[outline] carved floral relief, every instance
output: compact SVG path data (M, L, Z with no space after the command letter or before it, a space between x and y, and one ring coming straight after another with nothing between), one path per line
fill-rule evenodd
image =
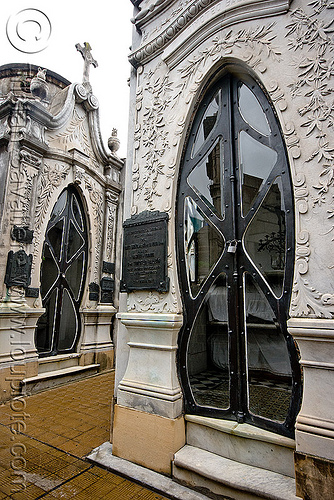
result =
M288 50L300 54L291 58L297 80L282 88L278 82L270 80L268 68L278 64L283 71L285 61L282 57L275 22L244 29L231 28L223 31L194 52L182 64L170 71L164 63L148 64L147 69L139 68L136 105L136 116L134 150L135 158L132 168L133 191L132 214L145 209L171 211L172 192L167 196L166 192L175 180L177 163L176 155L187 124L188 108L213 65L224 57L235 57L244 61L259 74L265 74L266 88L280 116L287 148L292 162L298 162L298 171L292 164L292 175L295 192L296 212L296 268L291 310L292 316L315 316L331 317L334 312L332 294L317 291L306 276L308 272L312 245L308 231L303 226L306 212L326 202L328 220L334 220L334 198L332 192L334 181L334 146L329 142L328 131L333 125L332 89L330 83L334 70L332 58L333 48L330 38L333 29L328 11L333 8L333 3L325 0L307 2L308 13L298 7L289 13L286 28ZM307 138L311 137L316 146L310 156L304 159L305 164L312 162L319 166L318 182L309 187L302 172L301 143L302 131ZM163 311L163 298L153 293L149 295L130 294L128 306L131 309ZM291 121L292 108L286 113L290 102L297 96L304 98L304 105L297 110L303 120L301 132ZM318 15L327 11L327 24ZM334 233L334 223L331 227Z
M285 29L289 52L293 54L292 64L296 71L297 77L289 86L291 98L299 104L298 113L301 118L301 136L311 144L314 144L313 150L304 159L304 170L309 172L318 179L308 189L304 179L296 188L296 205L299 209L299 213L306 213L308 209L320 214L324 206L327 219L331 220L334 215L334 147L329 140L333 133L333 89L331 83L334 75L333 56L333 21L334 5L332 1L324 0L314 0L303 3L298 7L290 12L290 20ZM304 230L297 233L297 248L295 281L291 306L291 312L293 317L308 316L331 318L334 314L333 294L317 290L306 276L310 252L310 234ZM318 241L334 230L334 224L329 224L329 228L318 234ZM327 268L334 269L333 262L327 259ZM314 240L312 249L315 251Z

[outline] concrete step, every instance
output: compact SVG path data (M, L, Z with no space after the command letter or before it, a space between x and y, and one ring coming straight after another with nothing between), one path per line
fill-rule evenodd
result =
M36 393L62 385L89 377L98 373L100 364L90 364L92 365L80 366L72 366L48 372L41 373L35 376L22 380L22 394L29 395Z
M79 360L82 354L76 353L71 353L69 354L65 354L54 356L44 357L40 357L39 359L38 374L50 372L62 369L79 365Z
M207 451L188 445L186 445L175 454L173 464L173 477L189 487L198 488L202 491L207 490L214 494L237 500L258 500L262 499L279 500L301 500L295 494L295 482L293 478L257 467L237 462Z
M204 450L234 461L250 465L295 478L294 477L295 473L294 468L294 460L295 440L246 424L240 424L234 421L223 420L193 415L186 415L185 418L187 423L186 428L187 434L186 443L196 448L200 448Z
M59 354L56 356L49 356L46 358L39 358L38 363L38 374L43 373L52 372L57 370L61 370L64 368L68 368L72 366L79 366L79 360L82 355L75 352L68 354Z

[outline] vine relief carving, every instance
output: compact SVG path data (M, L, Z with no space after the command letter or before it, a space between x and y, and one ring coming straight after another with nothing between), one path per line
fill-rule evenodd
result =
M299 7L290 13L291 21L287 26L288 49L301 56L297 59L293 59L293 64L297 71L297 79L289 85L292 99L303 99L304 103L298 110L306 138L312 137L316 147L304 162L319 166L318 182L312 186L313 190L311 197L313 207L320 206L325 203L329 205L329 197L332 201L332 207L327 210L328 220L334 216L334 200L332 192L334 184L334 149L331 145L328 137L330 128L334 126L333 106L331 96L333 92L330 82L334 74L333 55L333 43L331 35L333 31L333 10L328 14L328 9L334 9L334 2L327 0L314 0L308 2L304 8ZM333 295L316 290L303 276L308 271L308 261L310 253L309 244L309 234L305 230L297 235L296 278L294 285L291 307L292 316L296 317L305 316L310 316L330 318L334 315ZM299 213L307 213L307 196L305 182L301 182L295 191L296 197L296 203ZM334 230L333 224L329 232Z
M146 207L152 210L161 209L160 203L172 196L166 196L166 190L171 188L176 169L176 158L169 158L171 149L179 144L179 136L183 133L186 118L184 114L175 121L175 114L179 112L178 105L188 103L196 92L206 72L206 63L211 65L216 60L232 53L237 49L241 49L245 62L263 72L267 69L263 62L264 57L269 57L276 61L280 59L280 52L274 45L273 23L268 25L235 32L231 29L224 34L213 39L210 46L199 52L189 60L179 71L178 85L171 78L170 74L159 63L154 70L144 73L141 67L139 71L139 80L143 81L142 85L138 84L136 98L136 121L134 139L135 159L132 169L132 177L133 197L132 214L137 213L139 201L144 201ZM128 310L149 310L159 312L174 312L178 310L175 286L171 285L171 292L166 296L157 292L129 293ZM286 133L297 157L298 142L292 126ZM277 101L282 102L282 94L277 85L273 85L272 94ZM174 137L170 135L168 126L176 122ZM162 208L167 211L171 210L170 201ZM168 265L173 265L170 257Z
M83 179L85 184L85 188L89 194L89 198L92 204L93 212L93 223L95 239L94 249L95 253L93 274L95 282L99 281L100 258L102 249L103 233L103 225L104 203L104 197L101 188L96 187L91 178L86 174L84 174Z
M86 129L86 115L78 112L77 108L74 108L73 115L67 128L57 134L52 135L49 139L49 144L56 143L60 143L63 150L68 151L76 143L88 157L91 153L90 149L90 145L88 135Z
M291 13L292 22L287 26L288 48L296 52L303 51L303 56L294 63L298 73L298 79L290 85L291 97L303 96L306 104L298 109L299 113L304 119L302 125L305 130L306 137L315 137L317 146L306 162L316 160L319 165L319 183L314 187L317 192L313 199L314 205L326 202L328 192L334 185L334 148L330 144L328 138L328 129L334 125L334 121L331 80L334 74L333 53L333 41L331 35L334 30L334 10L324 18L319 17L320 13L330 9L334 9L334 2L327 0L315 0L306 4L312 8L310 14L300 7Z
M32 272L34 272L35 267L41 241L41 228L47 212L50 207L50 203L53 192L58 188L59 188L66 178L70 170L69 166L65 164L61 164L57 163L53 164L44 163L37 191L37 200L35 208L34 230L35 228L34 237L34 251L32 267L33 266Z

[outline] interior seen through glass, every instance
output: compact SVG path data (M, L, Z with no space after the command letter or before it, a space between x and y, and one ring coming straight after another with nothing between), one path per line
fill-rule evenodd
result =
M229 408L229 387L230 383L229 378L229 351L228 328L228 316L226 286L226 276L222 273L215 283L210 289L205 301L198 314L190 335L188 347L188 370L191 388L197 404L204 406L213 406L219 408L225 409Z
M188 196L185 205L185 245L186 263L188 279L190 285L192 296L196 296L202 284L209 274L214 265L218 260L224 249L224 240L222 236L206 218L202 211L198 207L194 201Z
M222 82L224 93L216 92L204 112L195 132L195 141L187 153L197 161L190 173L186 170L181 182L186 182L188 193L184 198L184 261L190 293L186 292L185 303L190 312L188 322L190 334L187 338L186 351L187 367L186 380L196 405L230 411L237 405L242 415L246 405L248 413L279 423L285 422L291 404L292 388L291 360L282 319L284 313L282 309L287 246L287 212L284 200L287 192L286 179L274 174L278 159L278 141L269 139L274 121L269 122L266 112L270 110L270 105L264 110L260 100L265 101L259 88L256 93L235 77ZM232 97L237 88L238 102L224 108L220 95ZM206 156L201 158L199 150L211 141L213 145ZM225 146L229 130L236 140L233 145ZM212 285L207 287L201 303L200 289L212 279ZM219 113L230 113L225 120L216 121ZM232 366L239 370L236 378L231 374ZM200 198L202 208L204 203L206 208L200 209L195 198ZM232 241L238 241L235 250L230 250ZM232 200L233 206L225 205L227 200ZM249 221L245 228L244 223L246 215ZM229 241L223 237L229 233ZM237 391L243 394L236 398ZM194 195L189 195L190 187ZM195 302L200 304L198 311Z
M270 419L284 422L289 408L292 389L292 376L289 355L285 338L278 324L277 319L263 292L249 274L245 272L244 279L245 313L246 321L248 372L248 387L249 409L254 414Z

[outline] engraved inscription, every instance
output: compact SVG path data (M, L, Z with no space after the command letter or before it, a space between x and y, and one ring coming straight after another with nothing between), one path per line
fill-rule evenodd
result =
M167 275L167 228L168 214L156 211L154 212L144 212L125 221L124 226L123 276L121 287L121 291L128 291L149 289L164 292L168 291L169 285L169 281Z

